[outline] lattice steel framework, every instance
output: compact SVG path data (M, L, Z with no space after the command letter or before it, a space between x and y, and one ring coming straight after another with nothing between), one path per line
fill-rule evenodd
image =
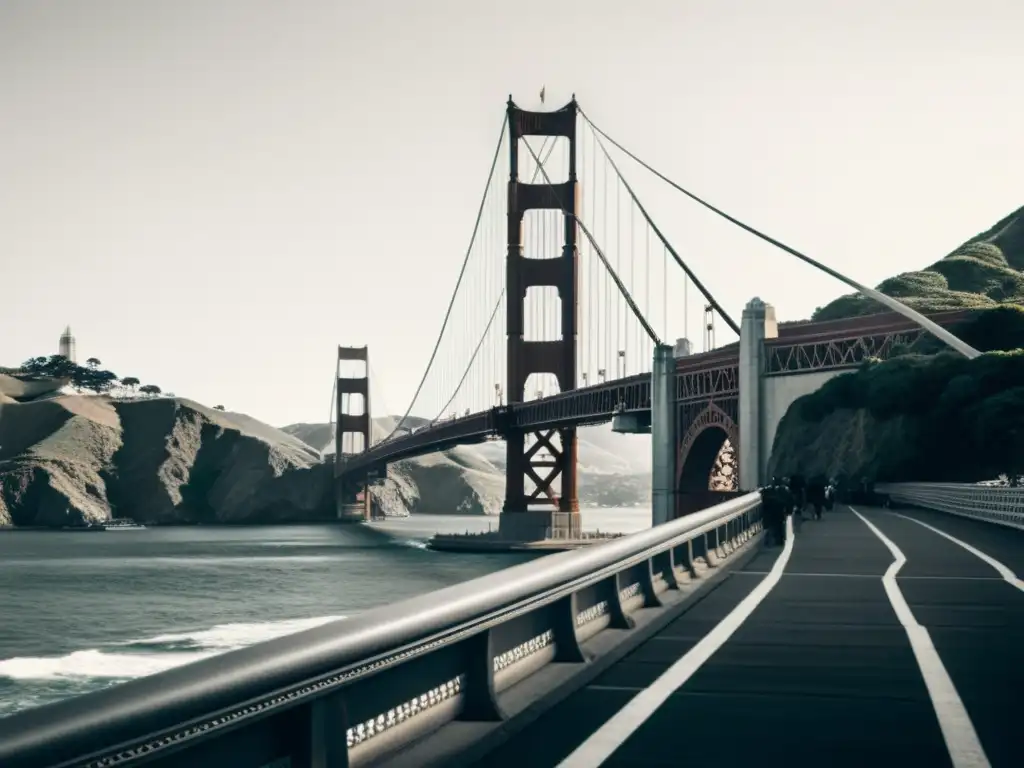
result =
M908 329L866 336L860 335L846 338L790 343L766 343L766 375L784 375L808 371L822 371L855 367L865 360L871 358L887 359L897 346L910 346L926 332L922 329Z
M682 491L708 491L711 481L711 473L718 461L718 456L708 469L707 477L702 476L700 487L686 488L681 486L694 484L687 478L687 463L691 452L699 437L708 430L713 429L722 433L734 449L739 445L739 372L737 363L720 360L715 364L691 370L681 370L676 377L677 409L677 434L680 435L676 471L676 487ZM735 457L732 462L734 474L738 469Z

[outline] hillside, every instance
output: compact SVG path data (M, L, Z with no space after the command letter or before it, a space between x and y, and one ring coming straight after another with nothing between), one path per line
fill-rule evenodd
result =
M830 380L817 391L798 399L788 410L780 424L769 464L770 475L817 474L854 480L895 481L973 482L1024 473L1024 349L1011 352L990 352L971 360L949 351L934 355L904 355L882 362L871 362L852 372Z
M894 350L886 362L866 361L860 369L829 381L820 390L793 402L778 427L769 463L769 474L822 474L874 480L965 481L988 480L1001 473L1024 473L1024 426L1020 407L1024 397L1024 218L1022 207L928 268L885 280L877 288L921 311L976 307L979 311L952 329L962 339L985 354L973 361L952 353L931 335L922 336L908 349ZM835 319L880 311L876 303L859 295L842 297L815 312L814 319Z
M129 517L143 523L257 523L331 519L334 515L331 472L317 452L294 437L243 414L218 411L178 397L120 401L98 396L60 396L31 402L0 404L0 525L59 527L105 521L113 517Z
M906 273L889 278L875 287L881 292L898 299L919 311L937 311L966 308L989 309L1004 305L1024 305L1024 206L1001 220L988 230L968 240L939 261L919 271ZM850 294L841 297L814 311L812 319L825 321L875 313L884 310L877 303L859 294Z
M448 451L397 462L389 467L389 478L382 487L374 489L374 495L388 514L400 514L402 509L421 514L499 514L503 499L504 489L505 445L502 440L476 445L460 446ZM583 428L578 432L579 482L580 503L584 505L621 506L639 505L649 502L650 441L648 436L614 434L609 426ZM303 423L285 426L281 429L326 454L334 452L332 425ZM382 438L391 432L396 422L395 416L373 419L374 440Z

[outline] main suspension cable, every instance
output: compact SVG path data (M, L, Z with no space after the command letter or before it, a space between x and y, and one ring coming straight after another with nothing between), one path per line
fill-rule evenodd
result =
M388 440L402 427L409 416L425 383L438 352L454 306L473 248L479 229L497 162L504 142L505 135L508 125L507 114L503 120L501 129L474 225L472 233L453 293L444 317L441 329L425 369L424 373L405 413L392 430L381 442Z
M758 238L823 271L835 278L849 285L849 279L820 262L732 216L683 187L663 174L619 143L584 115L584 118L594 131L642 167L675 189L707 209ZM723 317L731 326L733 325L723 313ZM705 293L710 302L714 303L710 296ZM695 285L700 286L694 277ZM582 108L579 113L583 114Z
M681 258L656 225L609 153L603 141L602 136L619 149L623 149L611 139L591 121L582 108L579 108L580 115L597 135L599 145L620 181L632 198L635 204L651 228L677 263L734 332L738 335L740 331L739 327L699 279Z
M503 287L491 312L490 316L463 374L451 397L440 409L434 421L438 421L457 396L462 386L469 374L473 364L477 357L493 323L506 292L506 287ZM557 143L552 142L548 148L546 154L543 159L539 161L540 165L534 170L530 183L534 183L543 166L549 159ZM541 152L545 151L542 143Z

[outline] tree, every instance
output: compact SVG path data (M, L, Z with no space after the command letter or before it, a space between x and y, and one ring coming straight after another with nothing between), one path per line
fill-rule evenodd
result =
M135 377L125 377L120 380L122 385L131 389L134 391L140 384L140 380Z
M86 362L86 366L91 369L95 370L102 364L100 360L94 357L90 357Z
M225 407L222 405L217 405L213 407L215 408L214 409L222 411L225 411Z
M142 393L153 396L161 394L161 388L156 385L147 384L140 387L139 390Z
M54 355L49 357L41 357L31 358L22 365L22 370L33 374L61 379L67 379L69 383L77 389L101 393L107 392L118 379L112 372L99 369L100 361L91 357L87 367L77 365L61 355Z
M83 374L74 378L75 385L80 389L90 390L98 394L102 394L110 391L117 380L117 375L107 370L91 369L83 369Z

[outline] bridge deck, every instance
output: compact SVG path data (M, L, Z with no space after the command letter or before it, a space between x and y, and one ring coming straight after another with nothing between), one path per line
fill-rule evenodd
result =
M687 680L681 660L702 640L737 622L728 617L744 599L763 590L782 550L765 550L697 602L670 625L581 690L561 702L476 764L480 768L546 767L563 764L567 767L683 765L894 766L1017 766L1024 752L1024 728L1020 727L1016 697L1024 687L1024 669L1020 664L1024 635L1024 585L1008 583L990 564L927 528L883 510L857 509L907 557L896 581L916 621L925 627L942 664L921 665L881 579L895 558L883 541L849 509L838 507L820 522L804 521L778 581L735 631ZM1024 575L1024 533L916 510L901 513L942 529ZM944 666L978 735L954 726L945 740L927 684L941 683ZM951 758L979 741L989 762ZM956 717L956 696L952 706L939 704L938 710Z

